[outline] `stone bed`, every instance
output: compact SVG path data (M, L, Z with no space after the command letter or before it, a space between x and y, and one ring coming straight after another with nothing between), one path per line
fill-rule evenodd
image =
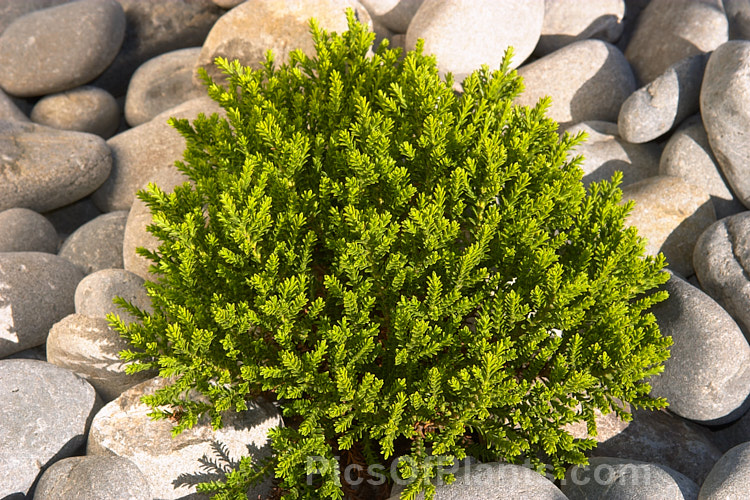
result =
M222 476L242 455L267 453L265 433L282 421L277 407L266 402L228 420L224 429L215 432L204 422L173 440L170 421L152 422L139 398L160 385L151 373L127 377L116 353L126 346L104 319L116 294L148 308L142 281L148 278L147 262L135 254L135 247L154 248L155 240L146 231L149 211L133 194L152 180L166 189L185 181L172 164L181 157L185 141L165 123L170 116L189 118L219 110L193 78L199 66L215 72L210 63L217 54L251 64L270 47L281 61L296 47L311 51L306 19L315 15L326 30L345 30L344 8L350 6L392 45L409 48L424 37L426 51L436 53L441 71L452 71L458 80L483 63L497 68L507 45L515 48L514 64L526 81L520 104L533 105L546 94L553 98L549 113L565 131L586 131L590 139L581 146L585 184L623 172L623 197L636 203L629 220L648 240L649 253L663 252L674 276L666 286L671 298L653 310L664 333L673 337L674 345L663 375L653 380L653 394L669 399L669 412L634 411L634 421L624 424L611 415L601 416L590 467L571 471L565 481L553 482L521 465L464 463L453 486L439 486L437 499L580 499L609 498L704 499L745 498L750 487L750 344L750 167L750 0L425 0L229 0L12 0L0 3L0 439L0 499L204 498L195 493L195 483ZM266 484L251 492L253 498L269 492ZM569 430L583 438L584 426Z

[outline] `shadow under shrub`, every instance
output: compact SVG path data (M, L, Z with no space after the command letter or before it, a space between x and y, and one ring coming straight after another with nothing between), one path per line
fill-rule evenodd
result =
M662 256L649 258L635 229L623 227L630 204L620 205L619 177L583 189L579 158L569 159L569 149L584 138L557 135L557 123L545 117L546 100L531 109L511 104L523 87L507 57L499 71L482 68L463 81L463 94L455 95L451 76L439 78L434 58L423 55L421 44L403 58L383 43L374 54L369 52L374 37L349 13L349 32L328 34L311 21L317 56L293 52L288 63L275 68L271 54L260 71L219 59L217 63L228 77L228 90L203 75L210 96L226 110L227 119L216 116L171 121L188 142L180 168L191 180L167 195L155 184L138 194L154 214L150 231L162 242L156 252L138 250L153 261L154 281L146 284L155 309L152 315L118 301L142 321L126 325L113 316L109 321L134 347L120 356L136 362L129 370L158 369L162 377L176 377L173 384L144 399L156 418L173 418L178 434L207 413L218 428L224 410L245 410L248 399L264 397L280 401L287 426L271 431L274 458L255 464L244 458L226 481L201 486L223 498L242 496L250 483L272 473L284 498L339 498L356 495L339 471L309 457L341 457L342 463L389 464L398 456L400 476L413 479L401 498L423 491L431 498L438 463L430 456L530 463L540 472L549 467L561 478L568 464L583 464L594 439L575 439L561 427L582 420L595 434L594 409L630 418L621 404L660 409L667 402L651 398L646 378L661 371L671 340L662 336L648 307L666 297L665 292L646 293L667 280ZM206 396L209 403L187 397L192 389Z

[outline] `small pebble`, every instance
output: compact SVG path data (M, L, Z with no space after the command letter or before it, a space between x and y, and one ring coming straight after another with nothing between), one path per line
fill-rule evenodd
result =
M112 135L119 126L120 110L114 97L104 90L91 86L83 86L62 93L49 95L41 99L33 108L31 114L31 120L40 124L59 129L85 132L98 135L106 139Z
M536 54L542 56L553 52L573 42L594 38L615 44L623 32L626 4L625 0L600 0L593 2L586 0L546 0L544 18L540 40L535 49Z
M32 210L24 208L14 208L0 212L0 252L19 252L26 251L52 253L57 253L58 238L57 233L52 223L40 214Z
M128 212L123 210L106 213L99 216L81 226L65 240L58 254L75 265L86 275L104 269L123 268L122 251L122 245Z
M60 460L51 465L41 476L35 490L33 500L89 499L104 500L153 500L153 495L144 474L129 459L113 456L88 456L84 457L71 457Z
M750 490L750 441L736 446L724 454L717 462L701 487L699 500L739 500L745 498Z
M618 128L621 137L630 143L644 143L658 138L671 130L689 116L698 112L700 90L704 71L708 56L704 54L699 54L684 59L674 64L650 83L635 92L623 103L618 116Z
M642 180L658 175L658 168L661 151L657 144L632 144L622 139L618 134L617 124L603 121L589 121L568 127L564 130L572 135L582 132L587 133L587 139L573 150L574 154L583 156L581 167L583 171L583 183L587 186L593 182L599 182L603 180L610 180L615 171L619 171L623 173L621 188Z

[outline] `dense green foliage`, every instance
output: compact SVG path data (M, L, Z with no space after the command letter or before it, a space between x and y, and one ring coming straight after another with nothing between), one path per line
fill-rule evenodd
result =
M463 82L463 93L455 94L451 77L440 79L434 59L422 54L421 46L402 57L384 43L371 54L373 36L349 14L349 32L329 35L311 22L317 56L293 52L288 63L275 68L271 54L260 71L222 60L217 63L228 76L228 90L206 79L209 95L226 110L226 115L171 121L188 142L180 168L191 180L168 195L154 184L139 194L153 212L151 231L162 242L156 252L140 251L154 261L155 281L147 285L155 311L149 314L119 301L143 322L126 325L111 316L110 321L134 346L121 354L133 371L155 368L175 382L147 399L156 416L177 419L176 433L195 424L204 413L219 427L223 410L245 410L247 402L260 396L280 400L287 425L270 432L274 456L256 465L245 459L227 481L203 486L232 499L255 478L272 473L286 498L343 498L337 467L310 469L307 456L341 457L388 465L398 455L414 459L400 462L400 475L416 480L402 494L407 499L424 489L431 497L437 465L429 456L532 463L541 472L547 463L560 478L567 464L581 464L594 439L575 439L561 427L584 420L595 434L594 409L628 418L620 402L647 408L663 407L666 401L651 398L645 378L661 371L671 339L662 337L648 307L665 298L665 292L645 293L667 280L662 257L647 257L635 229L623 227L630 204L620 204L619 178L583 188L578 158L570 160L569 150L583 138L557 135L557 123L545 117L546 100L531 110L511 103L523 87L507 58L500 70L480 69ZM209 401L187 397L191 389ZM310 472L318 472L312 485L305 483Z

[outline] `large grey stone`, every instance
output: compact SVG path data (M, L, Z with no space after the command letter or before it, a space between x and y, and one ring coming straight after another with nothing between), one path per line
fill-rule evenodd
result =
M225 83L225 75L214 64L215 57L223 57L230 60L238 59L242 65L258 68L265 59L266 50L273 50L276 65L286 63L292 50L301 49L308 55L314 55L314 45L309 32L309 18L316 17L320 27L328 31L344 32L348 28L345 11L348 6L354 9L359 20L369 26L371 22L369 15L364 7L355 0L300 0L293 2L282 0L253 0L239 5L226 13L216 22L207 36L195 68L194 76L196 83L200 83L197 74L197 68L204 68L212 78L219 83Z
M118 353L132 348L128 341L120 336L118 332L111 328L105 318L91 317L80 314L71 314L54 324L50 330L46 345L47 361L58 366L71 370L89 382L105 402L113 400L126 390L154 376L153 372L141 372L129 376L125 371L127 363L120 359Z
M0 360L0 454L0 498L13 499L24 498L43 469L55 461L76 454L84 444L91 420L101 404L92 386L69 370L41 361L22 359Z
M680 177L689 183L705 190L710 195L718 219L744 211L745 207L734 194L723 176L709 145L708 138L702 123L700 115L694 115L683 122L671 136L662 152L659 165L659 175Z
M52 253L56 253L58 242L57 232L52 224L43 216L35 211L24 208L14 208L0 212L0 252L7 252L30 251Z
M635 73L642 85L652 81L665 71L671 65L686 57L714 50L728 40L728 23L720 5L698 0L651 0L639 16L637 26L625 51L625 55L632 65Z
M69 235L76 231L79 227L101 215L101 213L95 206L89 196L75 202L43 214L54 226L59 236L59 243L62 244Z
M139 66L151 58L170 51L190 47L201 46L210 30L223 11L209 0L165 0L155 1L133 0L117 0L122 5L127 21L125 36L121 49L114 61L93 84L105 89L117 97L125 95L130 78Z
M696 483L682 474L666 466L634 460L610 457L592 457L587 466L570 467L560 488L569 500L586 500L595 499L618 500L650 499L669 500L698 500L699 487Z
M722 453L715 443L712 435L705 428L664 411L634 410L632 422L622 422L613 412L603 416L597 409L595 416L598 434L590 437L585 422L579 422L566 426L565 430L575 438L594 438L598 444L589 454L593 457L615 457L665 465L685 475L697 484L701 484L715 462L720 458Z
M666 258L669 268L684 277L688 277L693 274L693 250L698 239L705 229L716 221L715 211L709 195L703 189L692 185L677 177L655 176L630 185L623 189L623 202L631 200L636 204L626 220L628 225L637 227L640 235L646 239L646 252L650 255L657 255L660 251Z
M747 159L750 155L750 108L748 104L750 97L750 81L747 77L747 68L750 63L750 41L731 41L722 45L713 52L707 64L700 96L700 104L701 114L711 148L730 186L745 206L750 208L750 163Z
M699 500L739 500L745 498L750 490L750 441L736 446L723 455L713 468L700 489Z
M209 97L201 97L189 101L162 113L150 121L114 136L106 142L112 150L113 161L111 173L104 183L93 193L92 199L98 208L104 212L130 209L136 194L152 177L154 173L163 168L173 166L175 162L182 159L186 144L184 138L166 122L171 117L193 120L201 113L208 115L224 111Z
M0 252L0 358L44 343L53 324L74 311L74 295L77 284L83 277L82 273L73 265L63 258L51 254L34 252Z
M750 210L722 219L713 224L702 233L695 246L693 260L696 274L703 290L715 300L738 322L746 337L750 339L750 281L747 276L750 271Z
M24 15L34 11L51 7L71 1L72 0L26 0L22 1L10 1L0 2L0 34L4 31L6 27L18 18Z
M659 146L655 143L641 144L632 144L622 139L618 134L617 124L608 122L596 121L589 121L570 126L564 130L573 135L584 131L587 135L587 139L573 150L574 154L583 156L581 167L584 173L582 180L585 185L604 180L610 180L615 171L623 172L621 188L657 175L661 151Z
M103 89L91 86L83 86L60 93L46 96L37 102L31 113L31 120L37 123L59 129L91 133L107 139L116 131L120 122L120 109L114 97Z
M152 312L151 301L144 287L144 279L133 273L123 269L102 269L87 276L79 283L75 293L75 308L77 313L92 317L105 318L109 313L118 314L125 323L136 321L135 317L113 303L114 297L121 297L140 309L148 312Z
M545 500L567 500L565 496L549 479L528 467L504 463L478 463L458 468L454 473L455 481L449 485L438 482L433 500L520 500L524 499ZM397 482L392 489L390 500L398 500L400 492L406 486ZM424 495L420 494L417 498L424 499Z
M124 210L103 214L84 224L66 239L58 254L77 266L85 275L104 269L123 268L122 252L125 227L129 212Z
M112 166L112 156L105 142L99 136L78 132L62 131L36 124L10 121L0 121L0 162L2 177L0 184L0 210L19 207L29 208L39 212L49 211L79 200L92 192L102 184L109 174Z
M154 497L144 475L140 471L129 459L113 456L88 456L86 457L69 457L56 462L43 473L35 489L33 500L95 500L152 500Z
M548 55L521 67L518 71L524 80L525 90L516 100L517 105L535 106L541 97L550 96L553 100L546 115L559 122L561 128L585 121L603 121L616 122L621 105L636 89L635 79L629 64L620 51L615 46L599 40L586 40L570 44Z
M669 298L653 307L651 311L656 317L662 335L672 336L673 344L670 349L670 358L665 362L663 373L650 378L652 396L667 398L670 411L684 418L706 425L721 425L739 419L750 405L750 346L735 322L723 308L703 292L673 274L663 288L669 293Z
M541 36L534 52L539 55L546 55L574 42L592 38L599 39L611 43L615 43L623 32L624 26L623 20L626 12L626 2L622 0L601 0L594 2L586 0L545 0L545 10Z
M0 87L10 94L20 96L38 96L68 90L93 80L113 61L123 41L126 21L122 7L114 0L80 0L32 12L15 20L0 35L0 59L3 63L3 69L0 73Z
M512 67L518 67L530 56L540 37L544 14L544 0L532 0L520 2L512 0L477 0L470 2L459 0L424 0L412 20L406 33L406 49L414 49L419 38L424 39L424 51L437 57L438 70L443 73L451 72L459 83L467 76L484 64L494 69L500 66L506 49L512 45L514 53Z
M147 205L141 199L136 199L129 213L125 229L123 241L123 260L125 269L136 274L146 280L154 280L148 269L152 263L148 258L136 253L136 249L140 247L153 251L158 248L160 241L146 229L152 222L152 215ZM169 167L161 170L153 175L142 188L145 188L148 182L152 182L165 192L171 193L175 187L189 181L186 176L173 167Z
M648 84L635 92L623 103L618 116L618 125L620 136L627 141L633 143L644 143L662 136L680 123L686 118L699 110L699 96L704 71L708 56L703 53L683 59L674 64Z
M149 60L138 68L131 79L128 88L125 104L125 117L129 125L136 126L151 120L159 114L184 102L205 95L206 91L205 86L196 84L193 79L193 71L201 50L200 46L178 50L166 53Z
M165 379L155 378L133 387L108 404L97 414L92 423L87 446L87 455L113 455L127 458L134 462L146 477L156 498L165 499L190 498L194 500L206 499L207 495L195 494L195 483L197 478L204 480L220 480L224 474L216 472L206 473L202 462L207 460L217 464L216 470L225 470L229 467L235 467L240 457L250 455L256 460L270 453L267 434L269 430L283 424L278 410L271 404L260 400L248 404L248 410L240 413L225 413L222 420L223 428L213 431L207 417L200 420L197 425L174 437L170 434L175 424L167 419L154 421L147 414L152 410L141 402L141 397L165 386ZM248 492L249 498L268 494L271 482L267 481Z

